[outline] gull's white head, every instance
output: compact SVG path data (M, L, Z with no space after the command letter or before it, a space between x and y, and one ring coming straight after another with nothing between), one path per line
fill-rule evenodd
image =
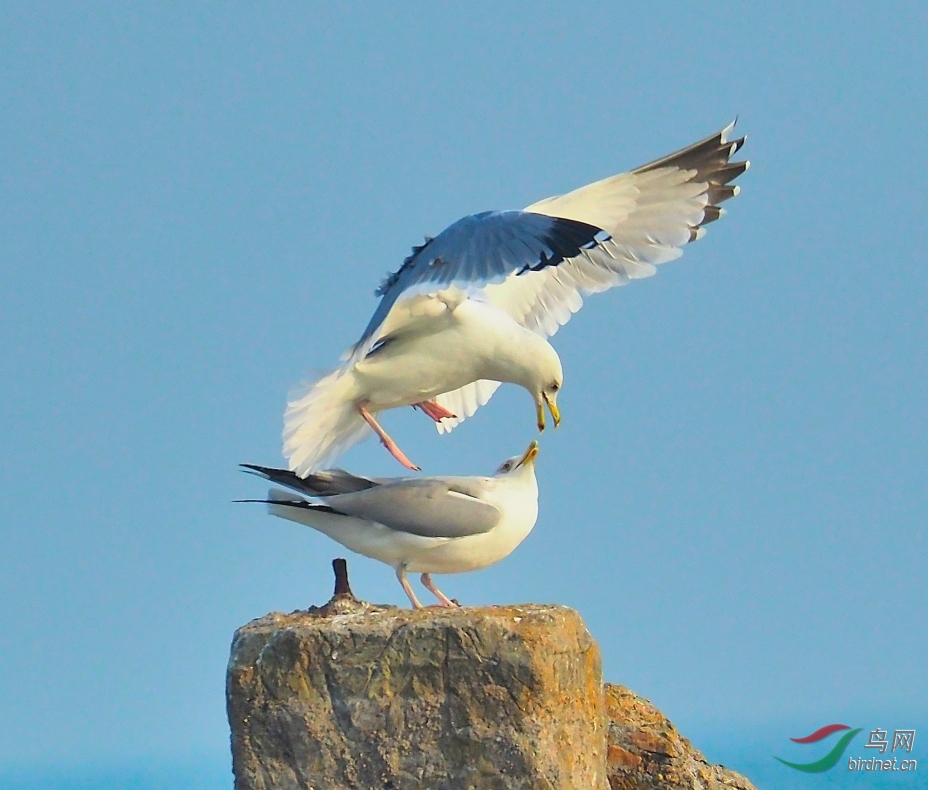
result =
M563 384L563 370L557 353L547 340L534 332L517 326L517 331L512 333L509 343L500 344L495 353L496 366L486 378L517 384L528 390L535 402L539 432L545 428L545 413L544 408L546 403L557 427L561 419L557 404L557 395ZM508 324L515 324L507 317Z
M545 427L545 414L544 407L546 403L554 422L556 428L562 419L557 404L557 396L563 384L563 372L560 360L554 348L546 341L539 338L542 342L535 350L533 357L532 380L528 388L535 399L538 430L543 431Z
M538 449L539 445L538 441L533 441L522 455L512 457L503 462L496 471L495 476L499 477L527 473L533 473L534 469L534 463L539 451Z

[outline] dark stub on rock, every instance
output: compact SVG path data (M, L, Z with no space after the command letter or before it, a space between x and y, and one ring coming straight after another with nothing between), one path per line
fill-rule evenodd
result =
M347 564L346 560L342 558L337 558L332 561L333 568L335 575L335 582L334 597L346 596L354 599L348 579Z
M321 606L310 606L307 610L292 613L297 614L322 617L345 614L358 614L367 612L384 611L396 608L390 605L380 605L368 603L357 599L351 589L348 576L347 561L342 558L337 558L332 561L332 565L335 577L335 583L333 596L327 603Z

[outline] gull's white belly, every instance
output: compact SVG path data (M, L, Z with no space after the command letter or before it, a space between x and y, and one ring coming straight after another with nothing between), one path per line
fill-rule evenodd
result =
M499 524L487 533L448 540L440 545L422 549L406 560L406 567L410 572L455 573L477 570L493 564L507 557L530 533L537 519L537 499L532 505L514 515L503 518Z
M457 389L480 379L511 381L506 375L508 357L519 352L521 336L528 332L506 315L485 305L466 302L431 322L427 331L418 331L406 337L400 336L358 363L352 371L356 388L376 411L414 404Z
M354 373L360 389L366 393L372 409L376 411L414 404L462 387L481 377L481 359L461 341L460 332L448 331L418 339L393 352L387 351L381 352L382 358L375 357L359 364Z
M444 538L429 538L397 531L367 520L316 511L296 510L292 508L271 506L271 512L275 515L307 525L323 533L352 551L396 567L402 564L406 558L439 546L450 539Z

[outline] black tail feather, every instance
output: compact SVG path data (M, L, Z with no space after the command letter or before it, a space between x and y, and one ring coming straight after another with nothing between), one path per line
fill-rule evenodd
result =
M234 503L254 503L283 506L329 513L340 515L345 515L326 505L313 503L300 499L286 500L282 499L278 500L272 499L245 499L241 500L233 500Z
M251 464L239 464L244 470L278 484L312 497L323 497L360 491L375 487L378 483L369 479L353 475L341 469L324 470L302 478L292 471Z

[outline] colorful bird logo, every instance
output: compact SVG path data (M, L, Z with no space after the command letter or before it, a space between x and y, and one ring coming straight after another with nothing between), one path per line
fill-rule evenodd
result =
M794 742L804 744L816 743L839 731L848 730L825 756L813 762L807 763L794 763L775 757L780 762L794 769L809 773L816 773L823 772L832 768L842 756L851 740L860 732L862 728L850 729L847 725L839 724L832 724L822 727L809 735L801 738L789 738Z

